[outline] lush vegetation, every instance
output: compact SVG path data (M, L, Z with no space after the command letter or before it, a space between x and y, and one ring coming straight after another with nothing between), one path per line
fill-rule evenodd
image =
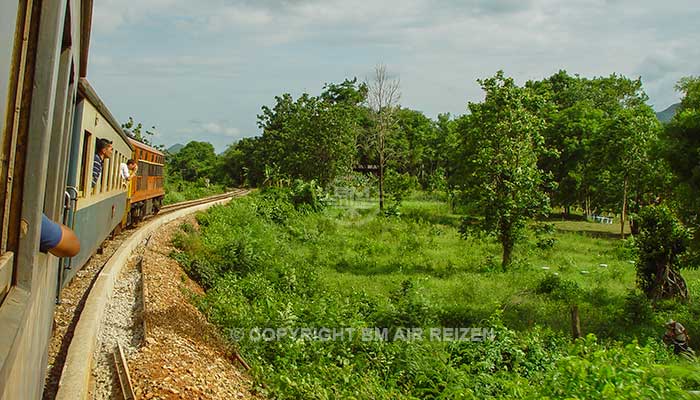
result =
M191 141L175 154L167 154L165 169L165 190L166 194L163 203L169 204L201 198L224 192L226 187L230 184L223 171L221 158L215 154L214 147L209 143L205 142Z
M663 126L647 102L641 81L618 75L588 78L563 72L519 86L502 72L479 81L486 95L482 102L468 104L469 113L455 118L445 113L433 121L420 112L400 107L399 81L379 66L373 81L360 83L355 79L325 85L319 96L282 94L258 116L262 136L240 140L218 156L209 143L193 142L168 159L168 184L189 190L214 185L246 185L266 188L261 194L198 215L199 227L185 226L174 242L180 250L174 255L207 292L196 303L239 346L262 390L278 398L681 398L700 385L700 371L659 344L665 319L681 320L690 332L700 332L700 307L688 301L698 294L700 161L700 77L683 78L676 87L684 96L676 116ZM486 328L493 340L430 340L431 328ZM587 218L615 217L618 227L587 222ZM366 340L364 328L384 336L379 340ZM264 340L266 327L276 340ZM322 328L347 330L339 332L313 331ZM562 211L554 219L550 214L553 207ZM341 336L325 341L328 333ZM584 337L571 341L582 329Z
M374 201L341 202L321 210L324 200L311 185L297 184L293 190L272 189L196 216L200 227L185 226L173 242L182 250L174 255L208 291L195 302L236 343L262 390L278 398L601 398L681 398L699 383L693 369L660 345L664 319L673 317L686 322L690 332L700 330L700 306L673 301L660 302L655 309L645 295L635 290L634 251L628 243L600 233L558 231L552 248L539 248L534 241L515 250L513 269L501 272L498 242L488 238L461 239L460 218L443 202L405 199L401 217L382 217ZM493 329L495 340L403 340L401 328L422 328L427 332L433 327ZM323 333L316 332L316 339L288 336L262 341L255 328L323 328L353 328L355 333L336 340L321 340ZM571 343L569 307L575 302L579 305L585 338ZM387 340L363 340L362 329L388 328ZM688 290L697 294L700 287L693 282ZM565 222L564 230L579 223Z

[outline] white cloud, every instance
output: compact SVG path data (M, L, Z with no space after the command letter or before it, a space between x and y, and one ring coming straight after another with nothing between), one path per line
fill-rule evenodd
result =
M238 29L242 28L263 28L269 26L273 21L273 16L265 9L237 6L226 6L209 15L207 20L206 27L209 31L220 32L234 28Z
M95 3L94 26L95 32L90 55L90 79L112 91L101 93L108 103L120 104L124 116L139 111L163 127L163 136L218 140L223 147L228 139L258 132L255 116L262 104L270 104L279 93L318 93L324 82L338 82L347 77L369 75L374 65L380 61L401 78L402 104L434 116L440 112L463 113L468 101L478 101L483 93L475 81L502 69L521 83L528 79L541 79L561 69L586 76L605 75L615 72L634 77L641 75L652 103L661 108L678 99L672 86L681 75L700 74L700 31L694 27L700 15L698 0L679 0L672 3L649 0L469 0L432 2L427 0L196 0L101 0ZM195 115L205 122L187 123Z
M231 138L237 138L241 137L241 131L239 128L228 126L223 122L216 122L212 121L208 122L190 121L190 125L184 128L179 129L178 132L182 134L205 134L221 136Z
M182 0L143 0L139 1L125 0L99 0L93 7L93 19L92 26L95 31L102 33L110 33L115 31L124 25L142 23L155 14L161 14L165 11L169 10L173 10L175 5Z

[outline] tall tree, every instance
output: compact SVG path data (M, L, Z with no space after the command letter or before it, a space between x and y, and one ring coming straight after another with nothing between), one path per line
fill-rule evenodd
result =
M316 97L304 94L295 101L288 93L277 97L274 108L262 107L262 114L258 116L258 124L263 130L263 135L259 143L263 149L262 159L267 166L278 169L289 177L307 180L316 179L322 186L330 183L338 174L351 168L355 153L355 142L357 134L357 115L355 111L356 103L361 96L348 96L355 83L347 80L344 84L331 86L322 96Z
M598 152L603 153L599 160L604 162L610 177L612 186L611 193L616 193L616 201L620 206L620 234L624 239L624 228L629 211L630 193L634 193L638 204L647 182L655 171L651 169L659 166L654 163L654 156L652 152L654 145L658 140L661 126L652 109L647 104L639 104L632 107L620 109L608 123L606 135L602 136L598 144Z
M372 112L372 116L375 122L373 131L369 137L371 145L374 149L378 160L379 176L379 202L380 212L383 212L384 206L384 173L387 165L388 151L388 145L387 141L388 137L396 128L396 114L399 107L400 93L400 81L391 77L384 65L376 65L372 80L366 83L368 88L368 96L367 103Z
M121 127L126 134L135 140L136 140L147 145L153 146L151 139L148 138L155 136L156 127L152 126L150 130L146 129L144 131L142 123L136 123L132 117L129 117L128 121L122 124ZM155 148L163 149L163 145L159 145Z
M477 219L465 220L462 231L467 234L473 230L495 235L502 246L502 266L504 270L510 265L515 244L520 239L529 219L546 214L549 208L549 199L543 189L543 173L537 166L538 154L542 150L544 121L539 115L539 109L544 106L544 100L529 89L516 86L512 78L505 77L501 70L493 77L478 81L487 95L482 103L469 103L470 113L467 124L461 124L461 166L462 186L465 197Z
M700 227L700 106L700 77L685 77L678 82L675 88L683 94L680 108L666 128L666 137L667 145L666 158L671 167L676 184L674 194L679 205L681 218L688 224L694 227ZM700 235L696 235L695 242L700 242ZM696 243L699 248L700 243Z
M567 214L571 205L584 205L587 214L605 211L618 211L622 215L620 226L624 226L628 211L635 212L662 188L666 169L658 157L653 157L658 141L659 126L650 107L645 104L647 98L640 79L631 79L617 74L590 79L568 75L564 70L542 81L528 82L527 86L550 99L551 107L546 108L544 116L548 126L544 133L547 150L540 159L540 166L551 175L552 180L557 184L551 195L554 204L562 206Z
M207 142L195 141L191 141L184 146L178 153L169 156L167 163L168 172L170 176L178 176L186 181L194 182L200 179L208 178L214 181L214 175L217 165L217 157L213 145Z

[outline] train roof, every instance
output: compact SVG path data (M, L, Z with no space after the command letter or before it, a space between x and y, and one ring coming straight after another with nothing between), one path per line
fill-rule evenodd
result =
M87 101L95 107L104 118L122 138L127 144L131 150L133 150L133 146L129 137L124 132L121 126L117 121L89 83L86 78L80 78L78 88L79 94L83 96Z
M81 6L81 11L80 9L81 17L80 36L81 40L80 57L79 77L82 78L86 77L87 73L87 69L89 52L89 47L91 34L93 7L93 0L85 0L80 2Z
M130 141L133 147L137 147L145 149L155 154L163 156L165 154L164 153L153 147L149 145L143 143L132 138L129 138Z

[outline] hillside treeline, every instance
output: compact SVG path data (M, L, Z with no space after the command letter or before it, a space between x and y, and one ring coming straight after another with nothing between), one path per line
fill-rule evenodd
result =
M326 188L354 170L379 178L379 197L410 185L426 190L441 190L479 213L479 221L502 238L503 243L513 242L524 220L548 213L553 205L567 214L577 207L586 215L614 214L621 216L621 231L629 219L633 233L639 229L634 217L643 206L667 202L689 223L697 224L697 192L700 185L700 135L700 79L692 77L682 79L676 87L684 97L675 118L664 127L649 105L641 80L615 74L605 77L587 78L561 71L545 79L517 85L501 72L479 81L486 95L482 102L468 104L465 115L439 114L436 120L399 104L398 94L383 103L374 101L389 88L398 90L398 81L378 82L379 78L363 83L355 79L326 84L319 95L304 94L295 99L289 93L276 96L274 106L264 106L257 120L263 135L239 140L218 157L209 143L192 142L169 159L170 175L189 182L208 178L213 183L241 186L286 185L297 179L316 182Z
M487 110L473 111L487 102L469 104L469 112L459 117L441 113L434 121L421 112L396 105L386 144L387 169L412 176L422 189L444 188L457 191L464 188L469 170L469 158L474 156L483 128L496 131L507 131L517 115L531 114L536 120L534 124L514 128L528 131L542 176L542 186L550 196L552 206L562 206L566 212L577 205L590 213L620 212L626 197L628 212L635 212L642 206L670 197L681 182L688 198L697 185L693 169L698 168L697 151L700 139L691 133L698 131L698 80L690 77L681 81L677 87L685 95L679 112L665 130L649 105L641 81L614 74L607 77L586 78L561 71L541 81L529 81L517 90L528 94L529 98L518 104L493 104ZM257 120L263 135L243 139L233 144L218 158L213 148L202 142L193 142L171 159L186 181L208 176L223 184L259 186L276 181L300 179L315 180L325 186L339 176L355 169L372 171L379 163L374 144L377 120L367 105L368 86L355 80L347 80L339 84L327 84L318 96L304 94L296 99L287 93L277 97L272 107L264 106ZM502 118L489 126L484 126L484 120L490 116ZM497 114L514 110L513 115Z

